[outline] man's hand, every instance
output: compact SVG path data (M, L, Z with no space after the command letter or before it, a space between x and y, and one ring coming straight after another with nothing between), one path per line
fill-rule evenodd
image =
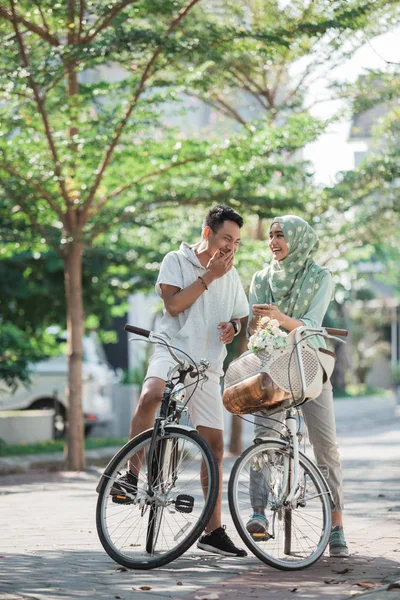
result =
M212 257L209 262L207 266L207 271L211 274L213 279L217 279L221 277L227 273L233 266L234 260L234 252L230 251L224 254L217 250Z
M218 325L218 329L220 330L220 341L225 344L228 344L232 342L235 335L235 331L234 327L231 322L222 322Z

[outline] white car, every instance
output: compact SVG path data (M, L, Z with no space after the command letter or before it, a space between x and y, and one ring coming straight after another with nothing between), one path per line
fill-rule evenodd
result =
M39 362L31 366L30 382L27 386L20 384L14 394L10 392L0 394L0 410L42 409L55 408L54 434L56 439L64 436L68 408L66 396L67 376L67 356L62 354ZM83 338L83 375L82 402L86 435L94 425L112 422L112 386L119 381L119 377L108 363L103 348L98 340L97 336L94 332Z

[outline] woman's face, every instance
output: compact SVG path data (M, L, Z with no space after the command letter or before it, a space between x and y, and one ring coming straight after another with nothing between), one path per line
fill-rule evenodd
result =
M274 222L271 227L269 234L269 247L273 255L273 259L280 261L287 257L288 253L288 247L281 226L278 222Z

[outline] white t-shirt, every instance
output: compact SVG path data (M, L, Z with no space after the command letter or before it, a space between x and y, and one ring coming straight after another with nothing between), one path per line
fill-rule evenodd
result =
M187 353L197 363L204 358L210 361L210 370L223 375L222 365L227 352L226 347L219 339L221 330L217 329L219 323L248 316L249 308L247 298L236 269L232 269L222 277L213 281L207 290L187 309L174 318L164 309L159 332L172 344ZM160 284L165 284L185 289L207 270L200 263L195 253L197 245L191 246L183 242L179 250L171 252L164 257L156 284L156 291L161 296Z

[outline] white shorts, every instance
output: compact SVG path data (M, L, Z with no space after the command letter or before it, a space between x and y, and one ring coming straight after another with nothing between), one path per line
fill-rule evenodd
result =
M207 380L201 381L195 389L195 379L187 378L185 384L189 386L186 391L186 400L189 398L188 406L190 417L194 427L203 426L221 430L224 430L223 406L220 380L220 376L216 373L207 371ZM167 350L163 348L157 348L155 352L150 359L148 369L144 380L154 377L167 381L169 369L176 364Z

